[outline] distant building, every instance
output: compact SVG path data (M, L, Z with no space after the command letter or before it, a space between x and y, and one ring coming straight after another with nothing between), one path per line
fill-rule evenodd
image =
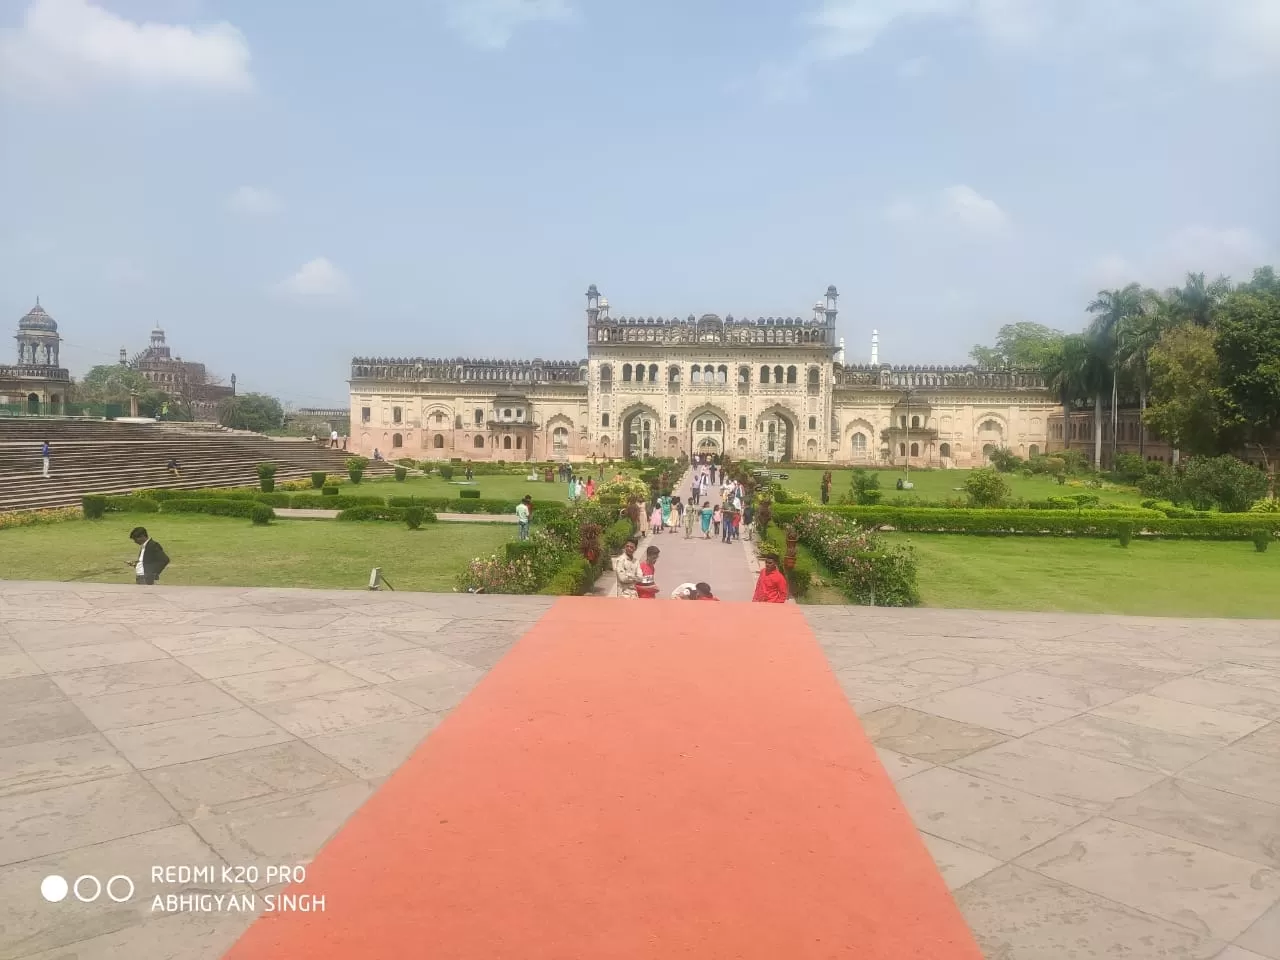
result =
M350 424L350 411L346 408L299 408L285 413L285 426L296 429L309 430L326 437L335 429L341 434L346 434Z
M36 301L36 305L18 322L17 335L17 365L0 365L0 407L8 407L12 413L18 408L27 413L64 413L71 394L72 385L69 371L59 366L59 347L61 339L56 321Z
M184 360L179 356L173 356L166 342L164 330L157 326L151 333L149 346L129 360L123 347L120 352L120 364L137 371L158 389L189 404L195 420L217 420L219 403L234 395L234 378L231 386L225 386L209 374L204 364Z
M878 335L872 332L871 364L846 363L844 345L836 336L837 290L830 286L809 317L738 319L710 314L668 319L613 317L594 284L587 292L586 359L569 361L402 358L353 358L350 379L352 449L367 455L376 447L388 455L485 460L545 460L728 453L740 459L869 465L981 466L1002 446L1024 457L1046 451L1048 418L1060 408L1041 377L1031 374L992 372L965 365L895 366L879 363Z

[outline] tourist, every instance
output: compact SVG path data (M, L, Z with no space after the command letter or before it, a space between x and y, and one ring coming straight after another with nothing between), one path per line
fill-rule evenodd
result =
M171 561L159 543L151 539L146 529L142 527L135 527L129 534L130 538L140 549L138 560L129 562L135 569L135 583L150 585L154 584Z
M617 588L619 596L627 598L637 598L636 585L641 575L639 562L635 556L638 541L633 537L628 539L624 545L623 554L613 560L613 567L617 583Z
M700 512L701 528L705 539L710 539L713 519L715 513L709 501L704 501L703 505Z
M330 447L336 449L339 445L339 432L335 429L330 432Z
M167 464L167 469L170 477L174 479L180 479L181 475L178 461L175 457L170 457Z
M685 533L685 539L690 539L699 516L699 510L696 505L696 498L691 498L684 511L683 517Z
M474 472L472 466L468 464L465 471L465 479L469 482L474 480Z
M659 558L660 551L657 546L651 546L646 549L645 560L640 563L640 577L636 583L636 594L638 599L656 599L658 592L656 581L656 564Z
M519 540L523 541L529 539L529 531L531 516L532 499L530 495L526 495L516 507L516 513L519 536Z
M751 602L784 603L788 600L788 586L784 575L778 567L778 557L774 554L768 554L763 557L764 564L759 576Z
M585 495L587 499L593 499L595 495L596 487L594 478L588 477L585 488Z
M671 594L671 599L682 600L691 600L696 599L697 591L697 584L690 582L686 582L677 587Z
M695 588L696 592L695 599L705 601L719 601L719 599L713 595L710 586L705 582L698 582Z
M722 509L722 543L730 543L732 538L733 512L731 507L727 506Z
M572 476L570 476L568 482L568 499L571 504L577 501L579 496L579 490L577 480Z
M754 507L752 503L748 502L743 509L742 518L742 527L745 531L748 542L752 541L752 536L754 513Z
M346 451L348 447L348 436L344 434L342 437L342 450Z
M660 503L655 503L649 518L651 533L656 535L663 532L664 522L663 512Z
M374 447L372 459L375 461L383 461L384 459L378 448Z
M43 468L43 478L50 478L51 454L51 449L48 440L44 440L42 445L41 452Z
M712 521L714 535L720 535L723 515L722 506L718 504L714 506Z
M628 505L626 509L626 514L632 529L632 536L638 539L641 535L642 525L644 519L643 508L634 497Z
M661 517L661 532L668 532L672 527L672 499L670 495L665 493L657 499Z

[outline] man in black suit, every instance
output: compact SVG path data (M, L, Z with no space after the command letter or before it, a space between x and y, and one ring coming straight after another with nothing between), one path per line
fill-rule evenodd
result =
M135 527L130 534L130 539L141 548L135 567L135 583L152 585L159 579L160 575L170 562L169 558L159 543L151 539L146 529L142 527Z

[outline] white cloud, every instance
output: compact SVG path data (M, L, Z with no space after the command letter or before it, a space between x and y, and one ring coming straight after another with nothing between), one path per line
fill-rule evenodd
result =
M281 199L269 189L249 186L240 186L228 197L228 205L233 212L250 217L261 217L273 215L282 209Z
M994 201L984 196L968 185L953 185L921 199L900 198L889 204L884 211L884 218L895 225L921 224L933 229L949 226L960 229L967 234L998 235L1009 229L1011 222L1005 211Z
M1254 268L1280 261L1280 251L1257 232L1247 227L1218 227L1191 225L1182 228L1155 244L1143 257L1129 258L1113 254L1098 261L1087 272L1087 280L1099 288L1111 288L1134 282L1159 289L1181 284L1188 272L1203 272L1210 277L1225 275L1237 281L1249 279Z
M304 264L292 275L278 285L276 289L278 293L297 299L312 301L342 301L350 298L354 292L351 282L343 272L327 258L319 257Z
M29 95L65 95L107 83L128 82L143 86L170 86L239 91L251 87L248 46L241 32L227 22L194 27L128 20L86 0L32 0L19 27L0 30L0 90Z
M834 59L860 54L870 49L885 32L901 23L953 16L963 12L970 0L825 0L820 9L805 19L814 32L814 52L819 59Z
M567 20L572 14L566 0L447 0L447 17L449 25L473 45L485 49L503 49L519 28L530 23Z

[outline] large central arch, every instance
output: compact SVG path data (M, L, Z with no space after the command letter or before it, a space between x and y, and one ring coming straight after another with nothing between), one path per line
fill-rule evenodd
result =
M713 403L704 402L694 407L692 412L686 417L685 434L686 451L691 457L696 454L710 454L717 455L725 452L728 448L728 435L730 426L729 413L722 407Z
M764 462L788 462L794 460L799 421L797 415L789 408L781 404L774 404L759 414L756 419L757 457Z
M659 436L661 421L658 412L646 404L636 404L623 411L619 419L619 427L621 431L622 454L624 459L638 458L661 455Z

